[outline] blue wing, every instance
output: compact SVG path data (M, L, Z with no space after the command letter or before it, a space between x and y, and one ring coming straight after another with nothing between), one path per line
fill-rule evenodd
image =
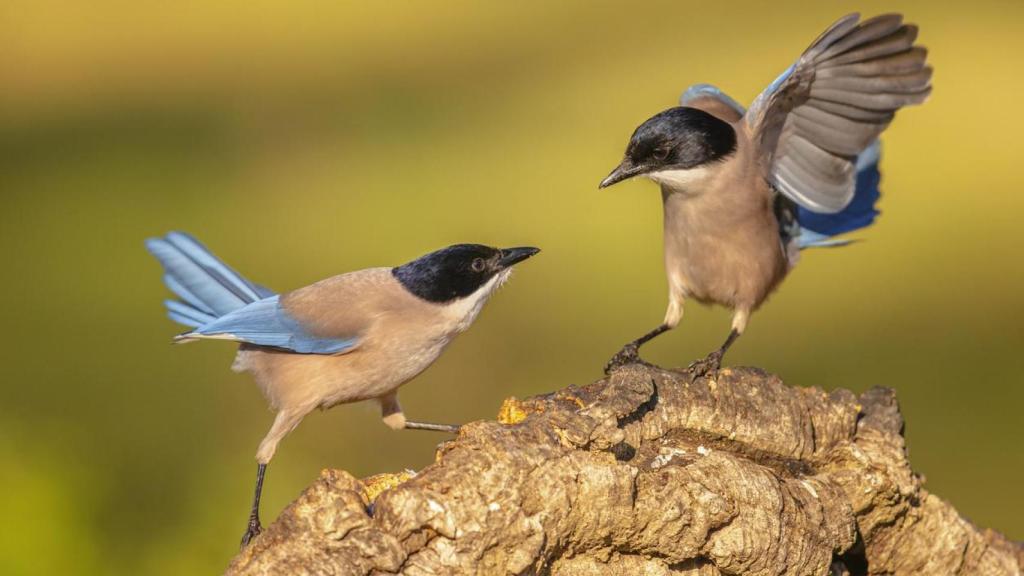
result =
M852 200L844 209L836 213L820 213L798 206L797 220L801 229L798 240L800 248L841 246L847 244L850 240L838 240L831 237L872 225L879 213L876 205L880 198L880 182L881 176L879 168L881 149L880 141L876 141L857 157L856 166L855 192Z
M191 332L179 336L178 340L188 340L198 338L224 339L287 350L299 353L332 355L350 351L358 345L360 339L357 334L334 338L319 337L312 334L281 305L279 296L275 295L251 303L201 326Z

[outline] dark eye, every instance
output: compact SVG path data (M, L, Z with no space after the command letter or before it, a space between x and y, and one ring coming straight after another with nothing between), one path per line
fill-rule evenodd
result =
M664 161L668 156L670 152L670 147L664 146L655 149L652 154L655 159L659 161Z
M472 261L471 266L472 270L476 272L482 272L485 267L485 261L481 258L476 258Z

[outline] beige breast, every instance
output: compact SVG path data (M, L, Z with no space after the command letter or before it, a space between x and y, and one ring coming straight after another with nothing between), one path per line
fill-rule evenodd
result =
M741 126L737 123L738 140L736 153L727 160L702 169L701 180L682 186L663 183L665 253L666 269L671 289L684 297L735 308L756 309L784 277L786 270L785 258L779 239L779 228L772 209L773 193L761 174Z

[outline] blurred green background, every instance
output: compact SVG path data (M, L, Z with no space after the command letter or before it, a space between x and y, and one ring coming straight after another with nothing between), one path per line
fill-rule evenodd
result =
M6 265L0 293L4 365L0 427L0 573L199 574L221 571L237 548L251 495L255 449L273 418L249 377L229 372L234 347L222 342L175 348L167 343L180 328L164 317L159 267L143 249L143 238L173 229L190 230L248 277L281 291L360 267L397 264L449 243L533 244L543 247L438 363L402 391L405 413L416 419L457 422L493 417L502 398L592 381L618 346L659 323L665 306L659 191L644 180L598 192L596 184L618 161L632 129L696 81L713 82L747 103L828 24L846 11L904 11L920 28L936 71L934 96L925 106L904 111L885 135L882 218L851 248L810 253L753 322L727 363L762 366L793 384L860 390L879 384L899 389L913 463L932 489L978 524L1024 539L1020 486L1024 465L1021 430L1024 290L1020 100L1024 4L1017 2L771 2L439 2L238 4L7 0L0 8L0 234ZM324 467L344 468L359 476L428 465L439 436L385 429L375 405L355 405L313 414L283 444L269 470L263 511L268 522ZM728 312L691 305L680 328L644 348L651 361L682 366L718 345L729 327Z

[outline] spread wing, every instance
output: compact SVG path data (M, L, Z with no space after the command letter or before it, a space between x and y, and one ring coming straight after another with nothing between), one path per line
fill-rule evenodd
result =
M283 306L277 294L251 303L214 320L178 337L177 341L187 341L195 339L222 339L287 350L298 353L313 354L339 354L351 351L358 346L360 339L358 331L353 330L351 334L323 337L312 334L306 326Z
M798 60L755 99L745 117L767 178L782 193L805 208L820 213L838 213L851 202L856 187L856 157L875 141L901 107L923 102L931 92L931 68L926 65L927 49L916 45L917 26L902 23L902 16L897 14L884 15L860 22L858 13L839 20L814 41Z

